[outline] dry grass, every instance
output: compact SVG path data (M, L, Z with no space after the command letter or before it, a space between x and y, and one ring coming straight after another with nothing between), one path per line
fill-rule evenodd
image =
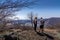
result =
M27 28L19 29L12 29L8 31L5 31L4 34L8 33L6 34L8 34L12 32L15 32L16 36L21 40L45 40L46 38L46 36L39 36L34 30L30 28L30 30L27 26ZM57 30L55 29L44 29L45 31L44 32L49 34L50 35L54 36L54 39L56 40L60 40L58 39L60 38L55 36L57 34ZM36 30L39 31L39 29ZM29 29L29 30L28 31L28 29Z
M32 30L33 31L30 30L28 31L24 31L19 34L19 36L20 40L43 40L47 37L44 37L37 35L37 33Z

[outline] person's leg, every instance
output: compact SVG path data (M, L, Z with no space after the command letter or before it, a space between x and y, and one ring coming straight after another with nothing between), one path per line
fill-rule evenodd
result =
M42 25L42 34L44 31L44 25Z
M36 32L36 24L34 24L34 29Z
M42 32L42 25L40 25L40 29L39 32Z
M40 27L39 32L41 32L41 24Z
M42 33L42 27L40 32Z
M36 27L34 23L34 29L36 32Z

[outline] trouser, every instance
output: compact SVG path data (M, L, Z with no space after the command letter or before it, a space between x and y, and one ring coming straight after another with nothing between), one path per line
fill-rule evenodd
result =
M36 31L37 24L34 24L34 30Z

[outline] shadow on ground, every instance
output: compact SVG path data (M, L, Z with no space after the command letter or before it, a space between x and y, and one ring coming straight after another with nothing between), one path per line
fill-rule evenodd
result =
M44 40L54 40L54 37L46 33L42 33L36 32L39 36L41 36L45 37L46 35L46 39Z

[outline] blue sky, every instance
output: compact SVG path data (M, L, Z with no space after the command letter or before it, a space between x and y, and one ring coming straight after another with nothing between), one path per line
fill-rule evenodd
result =
M38 14L38 18L42 17L45 18L56 17L60 17L60 0L40 0L37 5L37 6L32 7L34 8L27 8L23 9L20 11L16 12L18 17L21 19L27 19L28 18L27 15L28 14L31 12L33 12L35 15L37 13Z
M16 17L18 17L20 19L28 19L27 15L31 12L33 12L33 13L38 15L38 18L42 17L45 18L56 17L60 17L60 0L40 0L38 1L36 6L33 6L33 8L25 8L19 11L15 12L16 13Z

